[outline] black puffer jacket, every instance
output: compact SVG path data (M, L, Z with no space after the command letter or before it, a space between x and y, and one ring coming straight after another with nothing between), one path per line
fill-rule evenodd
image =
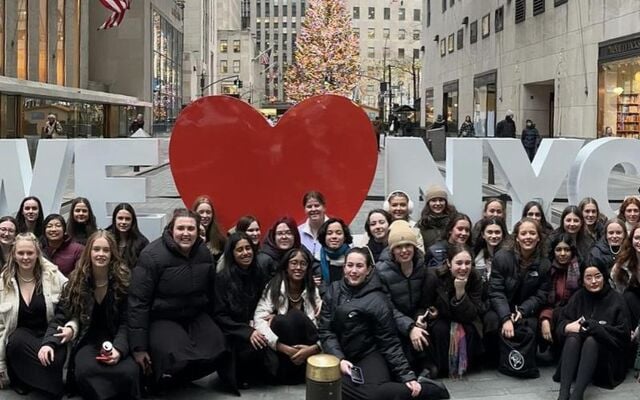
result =
M579 334L583 338L590 336L594 338L600 346L597 365L593 375L593 383L597 386L612 389L624 380L627 372L627 363L623 360L627 359L630 342L630 337L629 333L634 325L629 324L626 304L621 294L612 290L606 282L601 292L592 293L584 288L579 289L572 297L562 311L556 331L558 336L562 338L566 337L565 328L570 323L584 316L585 320L582 326L586 329Z
M440 240L435 243L428 248L427 247L425 258L425 265L429 268L438 268L442 266L445 262L447 257L447 251L449 246L448 242L444 240Z
M489 293L491 306L498 316L501 322L506 321L518 306L524 318L537 316L541 308L546 303L551 285L549 269L551 264L546 258L538 257L525 269L521 269L521 262L515 250L509 249L502 249L495 254L492 264Z
M205 311L212 316L214 311L215 271L211 254L201 238L197 238L188 256L181 253L169 230L165 229L161 238L157 239L147 246L141 253L136 267L132 271L132 278L129 294L129 313L128 318L130 347L134 351L148 351L148 330L151 321L160 319L177 320L189 320Z
M615 256L612 252L611 248L607 242L604 239L597 242L591 250L590 255L590 262L602 268L599 269L606 269L606 271L610 272L615 262L617 253Z
M423 297L423 288L425 284L426 274L426 269L423 263L423 259L419 251L415 251L413 261L414 268L410 276L406 277L402 272L400 265L394 261L390 260L383 261L376 263L376 270L385 291L388 295L393 305L393 313L397 328L400 334L404 336L408 336L417 316L425 309L425 305Z
M282 250L274 248L271 244L265 242L262 246L257 256L257 263L265 275L265 276L272 277L274 276L276 272L280 261L286 250Z
M415 374L410 368L402 349L393 318L392 308L383 289L377 274L371 273L369 278L361 286L351 287L343 280L335 282L329 287L324 297L318 325L319 335L324 352L349 361L356 363L367 355L376 351L382 354L394 375L402 382L406 382L416 379Z
M438 311L438 319L442 319L448 321L453 321L465 324L473 324L478 334L482 336L483 331L482 322L482 318L486 311L486 303L482 301L483 291L483 285L481 276L474 268L471 272L467 279L467 283L465 287L465 294L460 301L455 301L455 294L454 279L448 267L444 266L436 270L429 270L429 277L425 280L426 284L424 291L427 297L427 306L434 306Z

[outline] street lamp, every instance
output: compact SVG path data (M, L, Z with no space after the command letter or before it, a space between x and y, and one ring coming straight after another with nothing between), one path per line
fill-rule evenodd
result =
M206 70L206 63L202 62L200 78L200 91L201 97L204 97L204 91L206 87L206 79L207 75Z

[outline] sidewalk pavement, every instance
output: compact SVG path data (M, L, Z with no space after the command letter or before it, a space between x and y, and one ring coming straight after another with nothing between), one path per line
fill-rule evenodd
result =
M541 377L533 380L520 380L504 376L493 370L469 373L468 377L461 380L445 380L453 399L462 400L529 400L556 399L559 385L551 380L554 371L552 367L541 368ZM148 178L147 187L147 203L134 205L139 213L169 213L176 207L183 206L175 187L168 164L168 139L160 139L161 167L143 167L139 173L134 173L131 167L112 167L112 174L120 176L144 176ZM237 397L221 392L217 378L214 374L184 388L168 394L162 399L206 399L211 397L213 392L216 399L236 399ZM305 395L304 385L294 386L262 387L243 391L242 398L248 400L286 400L303 399ZM625 382L613 391L592 387L588 389L585 399L639 400L640 385L633 380L630 372ZM624 177L614 172L610 181L610 192L613 199L625 193L635 193L640 181L634 177ZM384 151L381 151L375 178L369 191L369 197L384 198ZM380 207L382 202L378 200L366 200L351 225L353 233L362 233L364 229L364 220L369 210ZM486 195L493 194L497 191L505 191L506 183L496 176L496 185L485 186ZM0 398L4 400L17 400L26 398L10 390L0 391ZM65 200L73 197L73 177L71 175ZM565 205L554 203L554 210L561 210ZM28 398L39 399L35 394ZM329 214L331 210L331 203L329 198Z

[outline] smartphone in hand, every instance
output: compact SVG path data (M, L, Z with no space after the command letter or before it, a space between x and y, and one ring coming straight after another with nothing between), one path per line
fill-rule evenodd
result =
M364 385L364 380L363 373L361 368L354 365L351 369L351 379L353 383L362 385L363 383Z

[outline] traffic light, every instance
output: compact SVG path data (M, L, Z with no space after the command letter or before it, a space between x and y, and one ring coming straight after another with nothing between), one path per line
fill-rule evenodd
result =
M234 85L238 88L243 88L243 82L241 80L237 79L234 80Z

